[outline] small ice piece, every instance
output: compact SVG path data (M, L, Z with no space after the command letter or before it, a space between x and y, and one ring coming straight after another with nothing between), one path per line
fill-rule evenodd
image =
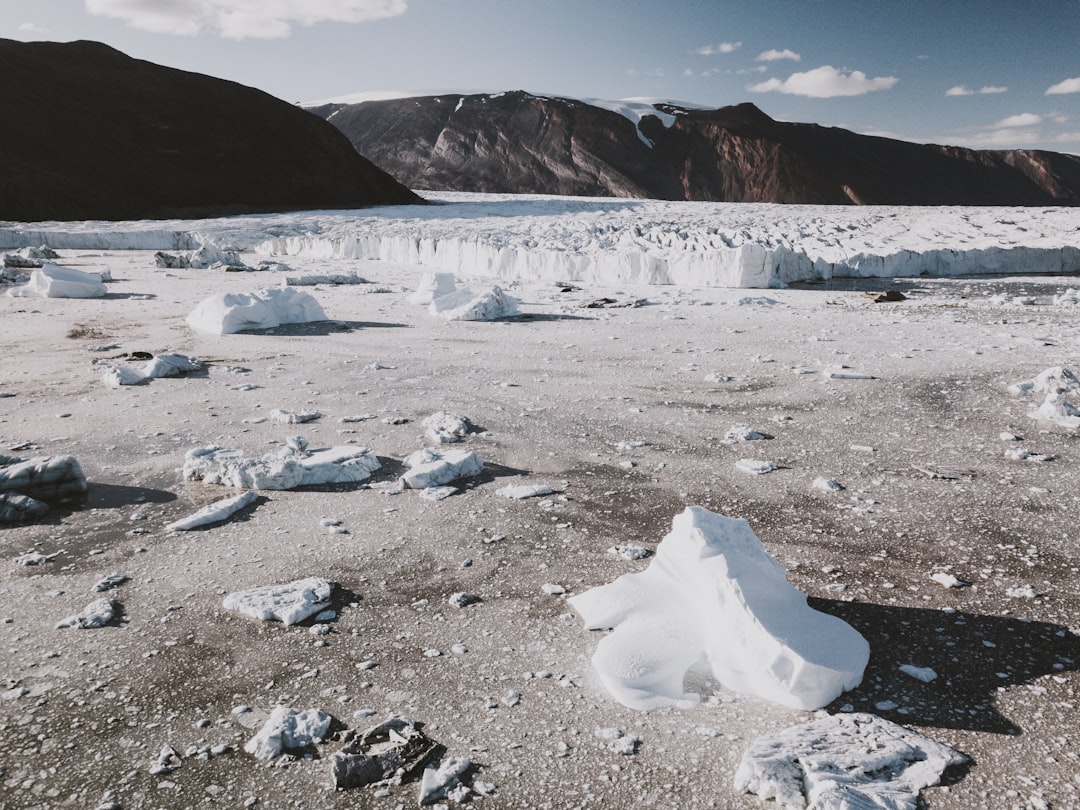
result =
M422 275L416 291L410 295L408 299L410 303L426 306L432 303L432 301L452 293L456 290L456 279L454 273L426 273Z
M709 373L704 378L705 382L720 384L732 381L735 377L720 373Z
M474 452L464 449L425 448L408 456L404 461L409 470L402 475L401 479L404 486L410 489L423 489L448 484L459 479L478 475L483 470L483 462Z
M835 492L844 490L844 486L835 480L823 477L816 477L812 482L811 487L816 490L826 492Z
M129 580L128 576L121 574L110 574L95 584L93 588L94 592L104 592L120 586Z
M969 584L959 579L951 573L945 572L934 572L930 577L932 580L946 588L959 588L967 586Z
M671 532L659 543L653 563L643 572L624 575L612 583L569 598L570 603L583 618L587 629L614 629L600 640L592 661L604 686L620 702L638 710L694 704L698 696L683 692L685 672L704 658L718 682L729 688L799 709L820 708L860 682L869 656L869 645L859 633L840 619L809 608L806 596L787 581L783 567L768 554L745 520L727 518L693 505L674 518Z
M114 619L115 615L115 606L111 600L103 598L94 601L85 607L82 612L65 618L56 624L56 629L73 627L83 629L101 628Z
M471 766L471 762L467 758L447 757L437 765L428 765L423 772L419 789L418 801L421 806L432 803L447 796L458 785L460 778Z
M898 667L900 671L912 677L925 683L929 683L937 678L937 674L932 668L926 667L918 667L909 664L905 664Z
M787 808L831 808L835 810L855 810L859 808L879 808L883 810L909 810L916 806L918 793L922 788L938 784L946 768L966 763L969 759L960 752L882 718L862 713L849 713L829 716L758 738L743 755L734 778L736 791L753 793L765 800L772 798Z
M32 551L18 556L14 558L14 563L25 566L36 566L42 564L51 560L58 556L59 552L47 555L37 552Z
M295 624L329 607L335 584L320 578L311 577L281 585L262 586L228 594L222 602L226 609L237 611L261 620L275 620L287 625Z
M619 556L627 560L639 560L648 557L652 552L648 549L642 546L627 544L619 544L609 548L608 552Z
M138 385L144 382L145 378L143 374L127 366L111 365L106 367L100 378L102 383L109 388L117 389L123 386L131 386Z
M1011 442L1017 442L1022 441L1022 436L1012 432L1004 431L999 434L1000 441Z
M834 365L826 367L822 371L822 376L826 379L853 380L872 380L877 378L873 375L853 369L845 365Z
M769 473L779 469L779 465L770 460L744 459L740 459L735 465L737 469L748 474L761 475Z
M476 291L466 288L461 288L433 299L429 305L429 313L446 321L486 321L519 315L518 300L508 295L497 285Z
M230 334L242 331L275 328L284 324L303 323L326 320L327 316L318 301L308 293L289 287L272 289L262 289L251 294L223 293L212 296L199 303L186 319L187 323L197 331L220 335Z
M1025 448L1013 448L1015 449L1006 450L1004 454L1007 459L1017 461L1040 462L1045 462L1053 460L1055 456L1048 454L1039 454Z
M193 514L187 517L169 524L165 527L169 531L186 531L199 527L228 520L232 515L258 500L259 496L255 492L247 491L236 496L220 500L203 507Z
M1040 421L1044 421L1068 428L1075 428L1080 427L1080 408L1062 397L1062 395L1055 393L1048 393L1040 406L1027 414L1029 418Z
M453 495L459 491L458 487L452 486L436 486L434 487L427 487L421 490L419 494L422 499L433 501L440 501Z
M748 425L742 424L737 424L728 429L722 442L726 444L734 444L740 442L766 440L772 438L767 434L762 433L753 429Z
M509 485L496 490L495 494L505 498L521 500L541 496L553 494L554 490L550 486L544 485Z
M465 417L445 411L438 411L425 418L422 423L430 440L438 444L460 442L470 432L471 426L469 420Z
M310 422L320 418L323 415L318 411L293 411L285 409L274 409L269 414L270 418L275 421L287 424L294 424Z
M244 750L260 759L274 759L287 751L302 749L322 741L330 727L331 716L318 709L300 710L278 705L273 710L263 726L244 746Z
M595 730L595 735L599 738L607 741L609 749L624 756L629 756L635 754L640 743L640 738L635 735L627 734L621 730L616 728L599 728Z
M647 441L642 440L627 440L618 442L615 446L616 451L624 452L639 449L648 445Z
M1007 390L1013 395L1032 394L1066 394L1080 392L1080 381L1072 371L1061 366L1047 368L1032 379L1010 385Z
M148 379L153 379L177 376L202 369L202 362L197 358L175 353L165 353L157 355L147 363L142 372L144 377Z
M458 608L463 608L470 605L478 603L482 601L480 597L474 594L467 592L456 592L449 597L448 602L451 605Z
M1006 595L1013 598L1035 599L1037 595L1035 591L1031 585L1023 585L1021 586L1011 587L1006 590Z
M560 595L566 593L566 589L561 585L553 583L546 583L541 586L541 588L544 592L550 595Z

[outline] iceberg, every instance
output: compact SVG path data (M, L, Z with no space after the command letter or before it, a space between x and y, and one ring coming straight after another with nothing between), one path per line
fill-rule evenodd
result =
M809 608L806 596L787 581L783 567L768 554L745 520L728 518L693 505L674 518L671 532L660 542L649 568L569 598L590 630L613 628L599 643L592 660L602 682L613 697L629 707L643 710L672 705L688 707L698 698L683 691L683 680L687 670L704 659L718 682L730 689L804 711L821 707L860 683L869 657L869 645L859 633L842 620Z
M326 320L327 316L318 301L309 293L290 287L260 289L250 294L224 293L212 296L199 303L186 319L187 323L197 331L221 335L243 331L273 328L286 324L303 323Z

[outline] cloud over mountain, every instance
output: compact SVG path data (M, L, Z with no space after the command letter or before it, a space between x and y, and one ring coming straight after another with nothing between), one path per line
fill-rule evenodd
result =
M259 38L270 39L288 37L294 25L310 25L321 22L361 23L400 15L406 11L406 0L261 0L84 0L86 10L92 14L122 19L130 27L146 31L190 36L209 34L231 39Z
M857 96L876 91L890 89L899 81L896 77L881 77L869 78L861 71L843 71L828 65L808 71L795 73L784 80L773 78L750 86L746 89L752 92L772 92L816 98L826 98L842 96Z

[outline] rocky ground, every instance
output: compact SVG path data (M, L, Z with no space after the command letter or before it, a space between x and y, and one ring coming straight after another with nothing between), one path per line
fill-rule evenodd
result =
M323 709L347 729L362 730L395 712L422 721L426 734L475 766L466 781L495 790L478 807L762 807L730 786L741 755L755 738L814 716L733 694L693 671L686 683L704 699L697 708L637 713L612 700L592 675L589 660L600 634L586 632L565 598L648 565L608 552L616 543L655 547L686 504L745 518L815 607L845 618L869 640L872 654L863 683L828 707L877 713L966 753L973 762L921 794L927 808L1080 807L1078 740L1080 434L1028 419L1039 400L1005 390L1051 366L1080 364L1078 309L1050 303L1075 277L840 283L777 291L519 287L523 317L499 322L443 323L407 300L420 269L367 262L288 260L299 272L357 272L391 291L372 293L369 284L311 288L333 321L221 338L195 334L183 318L206 294L276 285L281 274L157 269L149 252L68 253L64 263L114 274L105 300L1 299L0 452L18 456L76 454L91 484L84 508L54 511L43 523L0 528L0 807L396 807L416 804L416 785L333 791L328 763L340 740L267 764L242 751L275 705ZM215 444L261 455L302 434L315 448L353 442L374 450L384 463L370 485L270 493L228 523L182 534L164 526L233 491L180 478L186 449ZM439 409L466 415L476 427L465 443L485 460L485 471L455 495L437 503L390 487L406 455L425 445L420 420ZM226 593L310 576L339 583L329 633L266 623L223 609ZM133 351L180 352L203 360L202 372L114 390L101 384L99 361ZM122 618L100 629L56 629L55 624L95 600L94 584L114 572L130 578L111 592ZM548 484L556 493L519 502L495 495L507 483ZM274 408L319 410L322 418L299 426L261 420ZM747 424L773 438L729 445L722 440L735 424ZM735 468L741 458L775 461L779 470L755 477ZM166 744L181 756L175 771L149 773ZM822 370L841 363L874 379L827 379ZM864 291L899 288L908 300L874 304ZM938 679L926 684L899 671L903 664L934 668ZM594 309L579 305L603 296L644 306ZM35 567L14 562L28 550L57 556ZM820 475L847 487L832 494L810 488ZM1013 460L1005 452L1018 446L1053 460ZM459 609L447 600L462 590L482 600ZM930 576L949 572L968 586L948 589ZM331 534L322 519L339 520L346 533Z

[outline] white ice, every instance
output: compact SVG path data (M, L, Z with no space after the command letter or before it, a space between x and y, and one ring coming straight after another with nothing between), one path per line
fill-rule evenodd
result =
M915 810L919 790L938 784L946 768L967 762L966 756L951 748L884 719L869 714L854 713L829 716L758 738L743 755L734 778L736 791L754 793L763 800L772 799L789 810L811 807L822 810Z
M65 618L56 624L56 628L67 628L72 627L84 629L100 628L112 621L115 616L115 606L111 600L103 598L94 601L85 607L82 612Z
M311 577L281 585L262 586L228 594L223 601L224 607L266 621L279 621L286 625L295 624L329 607L334 584L321 578Z
M140 371L127 366L119 365L108 366L101 378L105 385L111 388L130 385L137 385L153 379L176 376L202 369L202 363L196 358L174 353L166 353L154 356Z
M357 483L365 480L381 466L376 455L368 449L357 446L341 446L310 452L306 448L306 442L302 442L302 450L287 446L276 454L268 454L258 458L245 457L241 450L220 448L214 446L192 449L186 452L183 470L184 480L200 480L207 484L217 484L246 489L273 490L290 490L300 486Z
M671 531L658 546L654 560L645 571L628 575L569 599L589 629L614 628L599 643L592 660L602 682L615 699L635 709L692 704L697 698L684 692L683 680L687 670L704 658L718 682L731 689L799 709L815 709L860 683L870 650L864 638L842 620L809 608L805 596L787 581L783 567L770 557L745 520L725 518L700 507L689 507L674 519Z
M98 298L106 295L106 289L100 274L88 273L46 262L42 267L33 271L27 284L8 289L8 295L12 297L53 298Z
M477 475L483 470L483 461L472 451L461 449L425 448L405 457L404 462L409 468L401 477L402 483L408 489L423 489L445 485L459 479Z
M197 331L221 335L243 331L274 328L286 324L304 323L327 320L327 316L319 303L311 294L288 287L257 290L251 294L233 293L220 293L203 300L186 318L187 323Z
M226 520L237 512L245 508L257 500L259 496L255 492L247 491L239 495L217 501L200 509L192 515L167 525L166 529L170 531L185 531Z
M508 485L496 490L496 495L507 498L520 500L552 494L554 490L550 486L544 485L524 485Z
M416 290L408 297L411 303L427 306L434 300L454 292L457 286L455 274L451 273L426 273L422 275Z
M485 321L519 315L518 301L504 292L499 286L491 286L477 290L463 287L447 294L433 299L429 305L429 313L446 321Z
M422 423L430 440L436 443L453 443L460 442L470 431L469 420L465 417L445 411L438 411L425 418Z
M292 750L302 749L322 740L325 736L332 720L331 716L317 709L300 710L278 705L273 710L263 726L244 746L244 750L260 759L275 759L282 754Z
M0 224L0 250L45 243L59 249L195 249L209 241L272 256L373 259L421 266L427 271L504 280L761 288L814 279L1045 273L1068 273L1080 265L1080 249L1075 240L1075 209L1064 208L980 207L828 206L751 204L430 192L423 196L439 205L378 207L353 211L319 211L201 220Z

